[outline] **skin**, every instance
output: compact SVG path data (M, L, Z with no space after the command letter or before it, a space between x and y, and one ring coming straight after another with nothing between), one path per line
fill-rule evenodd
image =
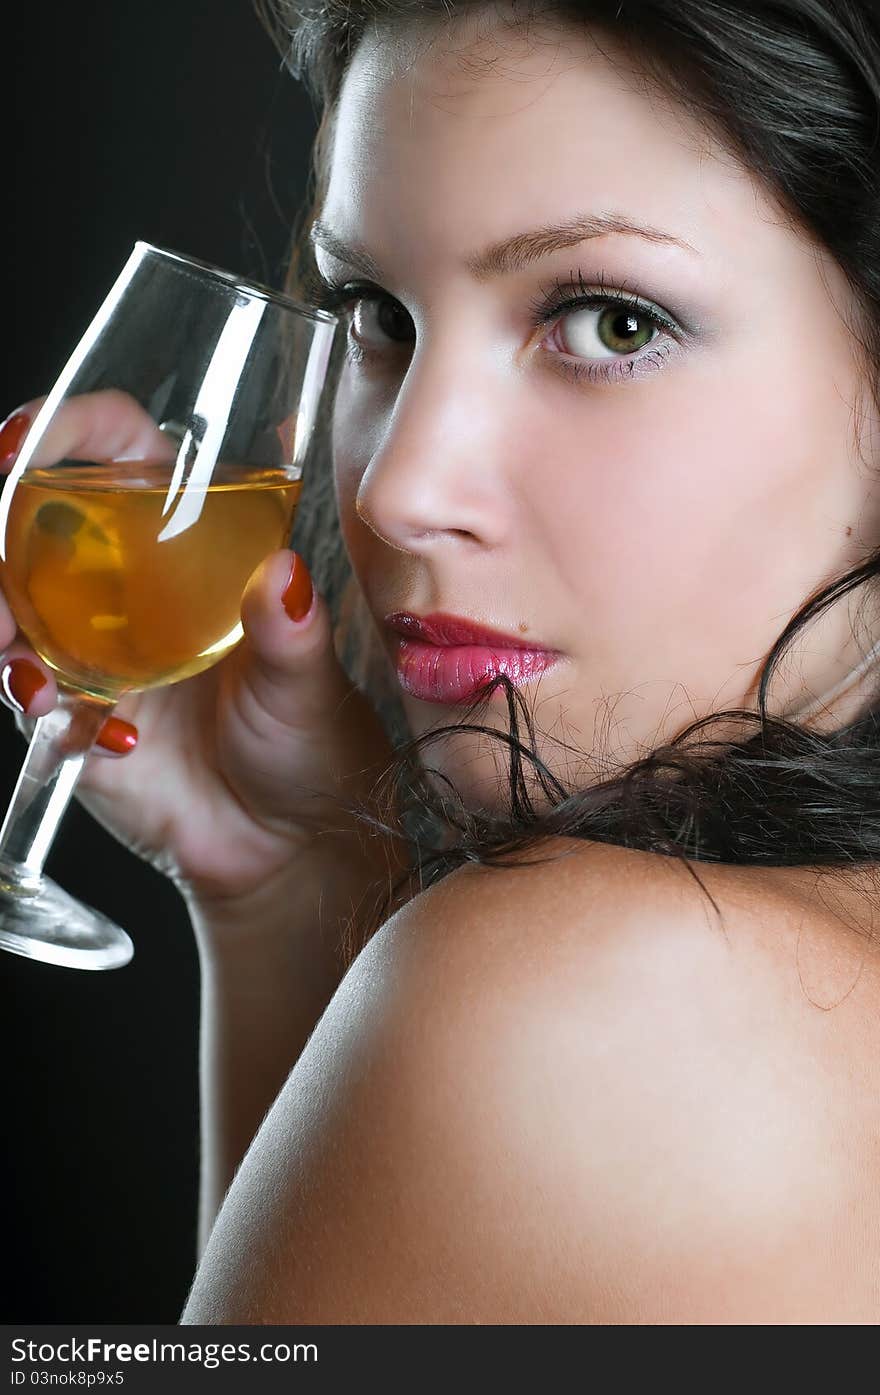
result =
M862 384L841 315L842 278L744 172L683 114L652 100L582 38L542 48L459 25L449 43L418 54L368 38L343 85L323 220L337 237L364 245L384 273L381 285L413 319L408 343L389 348L369 302L354 317L371 353L343 372L335 425L336 478L344 538L375 619L394 609L449 610L561 648L566 664L540 683L539 717L591 749L601 733L623 759L720 703L749 705L761 657L802 598L874 536L875 487L851 431ZM807 870L700 867L724 917L719 926L680 866L625 848L550 840L559 859L525 871L465 866L410 902L379 930L336 994L261 1129L220 1211L183 1322L875 1323L878 1309L876 1118L880 978L844 902L816 899ZM687 315L691 336L657 373L614 384L569 383L527 310L539 286L578 267ZM622 236L598 240L503 281L476 284L461 259L511 232L597 209L628 213L693 243L697 258ZM848 616L838 615L807 642L771 696L788 711L838 682L856 660ZM474 803L498 796L492 758L462 734L431 753ZM453 715L406 697L406 714L417 733ZM324 274L346 278L347 267L318 252ZM825 720L865 700L854 688Z
M623 67L571 32L538 46L469 22L427 53L366 41L343 87L323 218L339 238L365 243L416 328L415 346L374 343L369 359L344 371L335 420L335 473L345 542L375 619L394 609L449 610L561 649L565 662L539 684L538 717L546 731L625 760L706 710L752 699L760 660L793 610L826 575L850 564L875 534L872 476L852 435L861 384L844 323L843 284L834 266L780 214L763 189L683 113L638 89ZM665 1323L877 1321L877 1121L880 978L857 933L783 869L702 868L725 919L721 935L682 869L649 854L564 840L547 851L571 855L530 870L464 867L403 906L373 937L315 1025L228 1190L182 1319L192 1323L511 1322ZM611 384L568 381L527 307L539 288L578 269L686 315L691 333L656 373ZM477 284L460 259L513 231L599 209L625 212L690 241L699 258L619 235L569 249L508 279ZM220 785L245 780L271 837L246 859L249 878L281 865L277 729L262 744L265 792L234 721L235 669L227 669L219 698L205 674L191 690L216 717L221 764L200 808L213 810ZM848 617L837 615L812 637L772 697L783 710L836 683L855 659ZM494 757L462 734L431 753L473 803L497 799ZM223 963L266 1017L290 1011L247 977L267 959L251 915L234 915L244 953ZM307 630L289 670L239 654L246 695L254 672L287 712L293 683L316 665ZM264 598L283 582L251 589L250 646L288 653ZM404 698L414 732L457 714ZM273 989L299 983L301 965L268 958ZM172 721L147 700L130 714L154 719L156 742ZM328 743L351 693L329 705ZM593 311L569 331L583 349ZM242 1029L243 1078L254 1072ZM205 851L188 848L204 881ZM319 252L326 273L347 270Z
M452 43L362 42L343 85L322 221L339 239L367 248L381 272L384 307L365 299L348 310L367 357L345 367L337 399L335 457L341 525L357 576L376 620L393 610L454 612L562 651L562 663L529 686L547 760L568 779L584 781L602 760L628 761L720 706L756 708L759 667L790 615L824 580L855 563L877 539L877 485L868 454L877 427L846 320L854 307L838 266L775 205L772 195L686 112L643 89L613 43L546 27L529 37L499 26L493 8L460 21ZM608 382L570 381L559 368L563 360L622 366L623 353L598 338L602 310L576 309L537 329L528 303L557 278L568 285L580 272L590 287L623 288L662 308L683 326L677 340L662 330L641 355L664 344L672 350L660 367ZM694 251L615 233L560 250L518 272L479 281L462 265L468 256L515 232L611 211L673 234ZM840 682L861 657L846 601L811 630L771 687L770 710L791 713ZM453 779L470 803L498 804L496 761L483 738L461 735L430 746L431 762ZM455 720L455 711L403 695L413 732ZM333 280L364 280L319 246L318 267ZM498 694L484 720L505 730L507 709ZM554 737L574 744L587 759L558 750ZM855 434L855 410L865 412L861 451ZM822 719L843 720L840 703Z

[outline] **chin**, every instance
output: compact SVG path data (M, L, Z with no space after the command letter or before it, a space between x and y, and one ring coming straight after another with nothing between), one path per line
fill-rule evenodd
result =
M420 749L420 760L433 790L446 801L460 799L467 812L504 816L510 807L509 780L509 757L507 744L479 733L454 732L424 744ZM420 736L428 731L456 722L449 708L432 708L438 715L430 720L425 718L424 703L417 704L423 710L415 720L411 703L405 703L409 727L413 736ZM484 725L491 725L489 713L475 714L474 721ZM497 728L506 733L506 724ZM538 796L536 792L533 797L537 805Z

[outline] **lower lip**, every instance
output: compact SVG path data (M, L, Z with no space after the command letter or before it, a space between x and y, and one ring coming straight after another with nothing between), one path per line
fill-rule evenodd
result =
M425 701L444 704L455 704L470 700L486 680L504 673L517 688L535 678L557 661L558 654L551 652L463 645L445 646L401 638L397 658L397 672L399 681L404 690L412 696Z

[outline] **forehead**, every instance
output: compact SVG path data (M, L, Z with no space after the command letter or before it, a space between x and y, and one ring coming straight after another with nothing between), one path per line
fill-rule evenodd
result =
M525 29L470 21L396 35L371 34L360 44L347 74L339 100L323 219L341 236L369 242L374 250L415 257L414 241L435 256L446 246L472 247L503 236L527 221L547 223L572 216L573 211L632 214L705 250L724 253L762 220L780 215L749 172L683 107L664 98L612 38L598 32L546 24Z

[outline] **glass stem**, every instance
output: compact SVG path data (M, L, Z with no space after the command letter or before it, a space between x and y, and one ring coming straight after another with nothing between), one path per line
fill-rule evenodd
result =
M115 704L79 694L73 695L59 691L59 703L53 711L37 721L22 769L0 832L0 880L12 884L16 890L35 893L39 889L42 869L63 815L73 794L85 760L104 722Z

